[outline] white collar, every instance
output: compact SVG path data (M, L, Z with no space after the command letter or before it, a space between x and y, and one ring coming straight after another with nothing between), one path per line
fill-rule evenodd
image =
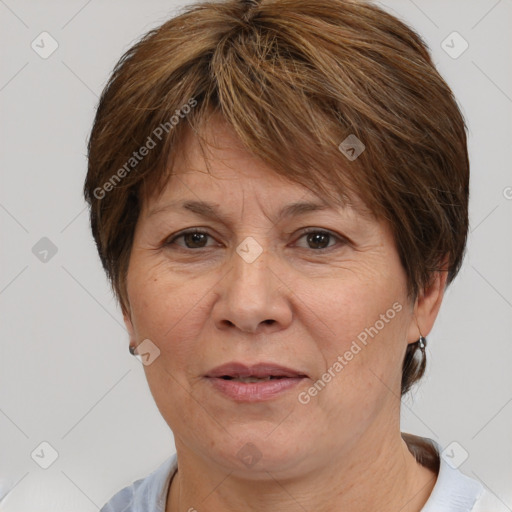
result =
M442 510L444 512L467 512L471 511L477 500L483 494L484 489L481 483L465 475L458 469L454 468L440 455L440 464L438 477L432 493L420 512L438 512ZM436 448L439 456L440 448L436 441L432 441Z

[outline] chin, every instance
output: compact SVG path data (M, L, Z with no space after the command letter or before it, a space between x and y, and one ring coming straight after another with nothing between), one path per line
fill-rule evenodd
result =
M208 453L208 457L228 471L242 478L261 480L268 480L268 473L277 474L284 476L292 476L297 470L299 464L307 456L296 448L309 444L283 432L279 435L268 435L255 425L251 428L244 428L243 432L239 432L215 443Z

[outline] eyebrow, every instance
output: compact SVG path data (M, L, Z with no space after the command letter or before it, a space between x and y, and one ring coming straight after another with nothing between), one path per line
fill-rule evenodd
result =
M218 205L204 201L188 200L182 201L174 201L162 206L151 209L148 214L149 217L158 213L175 209L184 209L206 218L217 218L224 221L223 216L220 212ZM297 202L291 203L282 208L278 214L276 222L285 218L298 216L315 211L320 211L334 208L327 203L305 202Z

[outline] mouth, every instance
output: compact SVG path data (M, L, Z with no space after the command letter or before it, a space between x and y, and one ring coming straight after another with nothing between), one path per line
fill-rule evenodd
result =
M250 383L263 382L265 381L279 379L288 378L290 377L274 376L272 375L264 377L254 377L256 376L243 377L239 376L237 377L225 375L226 376L219 377L225 380L232 380L240 382Z
M260 363L247 366L243 364L234 362L217 367L204 376L213 384L213 388L229 398L238 401L252 402L272 399L291 389L309 377L304 372L272 363Z
M304 378L309 376L303 372L272 363L259 363L248 366L241 363L232 362L222 365L210 371L206 376L208 378L220 378L226 380L235 380L243 382L256 382L279 379L292 378Z

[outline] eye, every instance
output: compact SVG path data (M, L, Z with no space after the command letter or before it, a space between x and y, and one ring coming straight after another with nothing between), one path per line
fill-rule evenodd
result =
M211 236L207 232L196 229L181 232L165 242L164 246L177 245L183 247L187 249L195 249L202 248L206 247L207 238ZM176 244L176 240L183 239L185 245L181 244Z
M195 228L190 230L184 231L175 235L164 243L165 246L169 246L176 245L185 249L199 249L208 247L208 238L213 238L206 232ZM328 242L337 241L342 245L347 243L345 239L328 231L315 228L310 228L302 232L298 240L305 238L309 247L302 247L307 249L320 250L329 249L335 245ZM184 243L176 243L179 239L183 239Z
M310 228L303 232L299 240L305 237L310 249L318 250L329 249L334 245L328 245L330 240L333 239L339 241L343 246L346 242L342 237L335 235L328 231L322 230L315 228Z

